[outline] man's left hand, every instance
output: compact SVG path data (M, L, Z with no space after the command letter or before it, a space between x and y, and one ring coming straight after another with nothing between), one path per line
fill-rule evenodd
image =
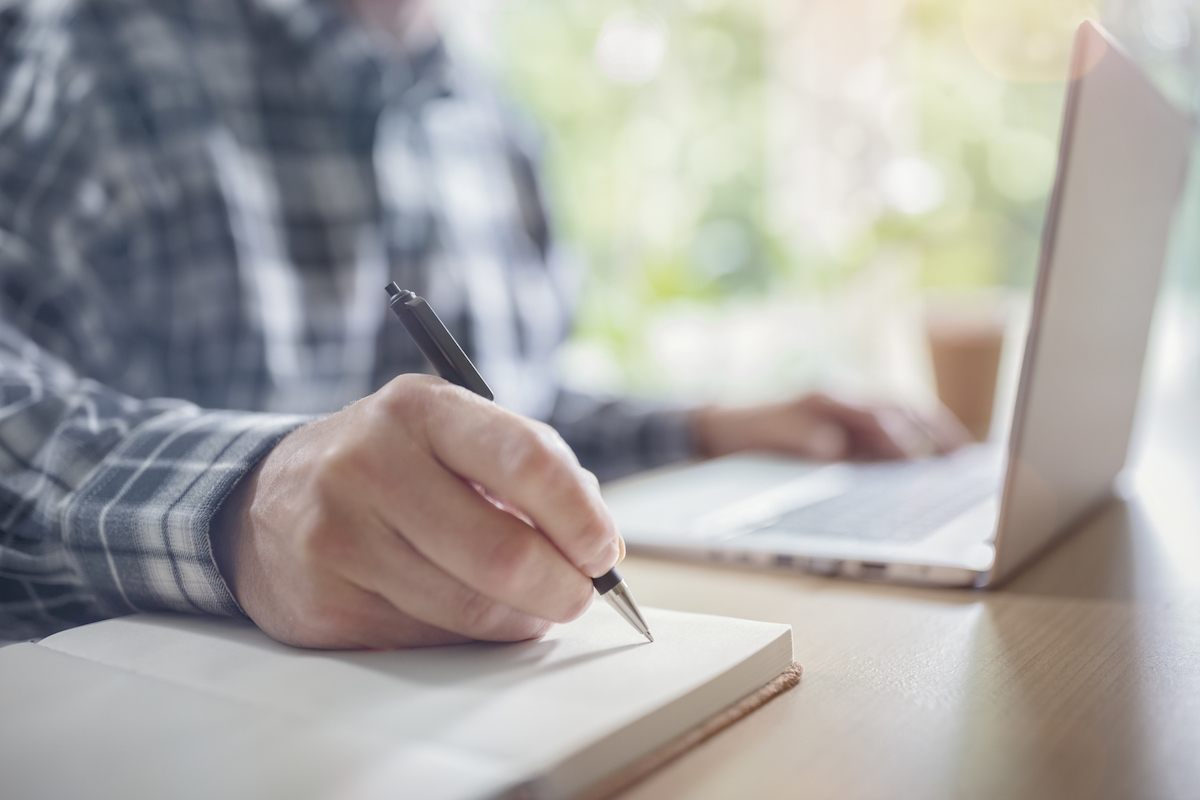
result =
M908 458L950 452L971 441L968 432L951 412L940 405L925 413L892 404L855 404L820 393L784 402L744 407L707 406L696 411L693 430L701 456L714 457L744 450L772 451L819 460L862 460Z

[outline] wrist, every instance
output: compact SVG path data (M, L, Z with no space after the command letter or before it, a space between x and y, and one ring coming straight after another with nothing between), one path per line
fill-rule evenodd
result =
M249 510L263 462L261 462L241 478L227 496L210 521L209 534L213 557L219 572L235 601L245 610L242 593L239 589L239 565L238 550L249 526Z
M739 449L733 440L736 426L729 419L735 412L717 405L705 405L694 410L691 419L691 431L697 454L702 458L713 458L733 452Z

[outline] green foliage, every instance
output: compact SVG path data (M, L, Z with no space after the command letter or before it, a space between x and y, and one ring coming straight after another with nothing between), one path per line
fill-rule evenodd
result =
M548 177L561 235L582 250L588 261L589 277L580 330L606 339L620 349L636 348L645 311L680 298L708 302L732 293L763 292L784 264L764 220L765 145L763 98L764 56L761 6L753 0L703 4L672 0L638 8L611 1L526 0L508 5L501 22L505 75L512 91L542 125L548 137ZM604 25L623 14L663 34L666 47L660 66L649 81L622 83L605 74L595 54Z
M637 371L647 325L657 311L674 302L716 303L732 296L761 296L770 291L828 291L871 261L881 248L899 246L920 256L920 284L936 288L1029 284L1036 266L1043 210L1053 177L1064 83L1037 79L1043 73L1064 74L1071 8L1058 8L1043 36L1052 46L1031 54L1042 61L1003 73L1011 52L988 52L987 28L1006 0L914 0L906 6L887 63L917 123L914 141L899 144L937 170L945 189L937 206L914 216L878 202L878 213L833 251L771 226L765 90L771 59L767 0L664 0L635 6L619 0L510 0L499 17L503 77L513 94L542 125L548 140L548 178L561 236L585 255L589 270L578 334L604 343L629 372ZM651 40L656 30L666 47L658 68L624 80L604 68L600 42L608 24L632 19ZM1038 3L1021 2L1020 31L1036 28ZM983 20L984 33L971 40L969 20Z

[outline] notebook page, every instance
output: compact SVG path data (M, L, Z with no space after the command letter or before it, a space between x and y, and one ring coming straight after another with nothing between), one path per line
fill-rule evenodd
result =
M507 765L429 744L397 748L394 742L370 732L248 704L26 643L7 647L0 655L0 771L3 778L2 796L29 800L83 798L90 800L242 800L324 798L394 798L399 795L427 800L460 800L493 796L499 787L511 786L522 778ZM363 777L380 775L380 765L387 765L390 785L364 784Z
M550 774L555 766L571 760L570 774L559 774L552 795L583 786L623 762L654 748L770 680L792 661L789 626L650 609L645 614L657 641L646 643L610 608L598 603L576 622L557 627L541 641L512 644L477 644L392 652L329 652L300 650L275 643L249 624L215 619L143 615L98 623L46 638L41 646L254 707L269 709L315 725L348 730L394 743L390 757L363 771L364 789L373 775L399 777L416 748L434 748L526 780ZM601 744L599 760L571 757ZM638 735L613 737L613 733L640 722Z

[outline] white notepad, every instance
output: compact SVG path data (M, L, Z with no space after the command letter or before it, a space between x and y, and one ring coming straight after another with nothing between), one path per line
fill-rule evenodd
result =
M519 794L540 798L570 797L663 746L768 683L792 665L791 628L785 625L650 609L644 612L657 641L648 644L606 605L596 603L584 616L533 643L468 645L390 652L327 652L295 649L275 642L246 622L189 617L142 615L100 622L0 650L0 774L8 798L373 798L480 798Z

